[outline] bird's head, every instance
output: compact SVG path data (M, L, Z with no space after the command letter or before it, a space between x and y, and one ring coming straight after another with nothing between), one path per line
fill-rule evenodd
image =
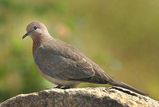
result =
M24 34L22 38L24 39L26 36L30 36L32 38L36 38L34 37L40 36L44 34L48 34L48 31L46 27L43 23L37 22L33 22L29 24L28 24L26 29L27 33L25 35Z

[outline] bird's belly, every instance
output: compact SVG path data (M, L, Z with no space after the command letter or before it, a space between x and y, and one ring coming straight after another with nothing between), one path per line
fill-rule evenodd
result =
M57 85L69 85L78 84L78 82L74 81L69 81L64 79L60 76L59 78L56 74L58 74L58 71L52 71L48 70L50 71L44 71L47 69L40 69L42 68L37 65L39 69L40 70L38 70L43 77L52 83L56 84ZM52 74L55 73L55 75L51 75L47 72L52 72ZM52 70L53 70L53 69L52 68Z
M72 81L62 80L51 77L48 75L47 75L40 71L43 77L52 83L56 84L57 85L70 85L77 84L79 82Z
M47 53L43 54L39 54L35 56L34 55L34 60L36 64L40 70L39 70L43 77L44 77L51 82L56 84L65 85L70 85L78 83L79 82L72 81L68 81L66 77L65 76L62 72L65 72L65 69L67 72L66 68L67 69L68 64L65 58L61 57L58 55L50 54L46 54Z

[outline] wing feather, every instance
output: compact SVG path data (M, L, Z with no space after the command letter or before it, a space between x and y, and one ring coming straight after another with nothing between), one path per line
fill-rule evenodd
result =
M87 78L91 77L95 75L95 73L93 69L93 65L89 62L89 60L86 56L81 53L76 49L65 43L61 41L57 41L53 40L42 45L37 51L35 55L35 61L36 63L42 71L44 73L54 78L61 79L66 79L64 80L73 79L80 79Z

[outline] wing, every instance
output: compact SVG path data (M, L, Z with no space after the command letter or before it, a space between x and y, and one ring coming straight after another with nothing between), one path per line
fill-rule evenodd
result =
M48 42L44 44L43 45L43 46L39 48L35 57L35 61L36 63L42 71L43 72L48 75L54 78L68 80L80 80L82 79L91 77L95 75L95 73L93 69L93 66L89 59L84 55L76 49L65 43L61 41L58 41L52 40Z

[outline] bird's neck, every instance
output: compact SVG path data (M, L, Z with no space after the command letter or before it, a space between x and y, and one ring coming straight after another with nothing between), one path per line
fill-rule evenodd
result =
M33 55L35 53L36 49L38 49L41 45L42 44L45 42L49 41L53 39L50 35L46 36L47 35L42 36L44 35L37 35L39 36L34 36L34 38L32 38L33 42L33 46L32 51L33 49Z

